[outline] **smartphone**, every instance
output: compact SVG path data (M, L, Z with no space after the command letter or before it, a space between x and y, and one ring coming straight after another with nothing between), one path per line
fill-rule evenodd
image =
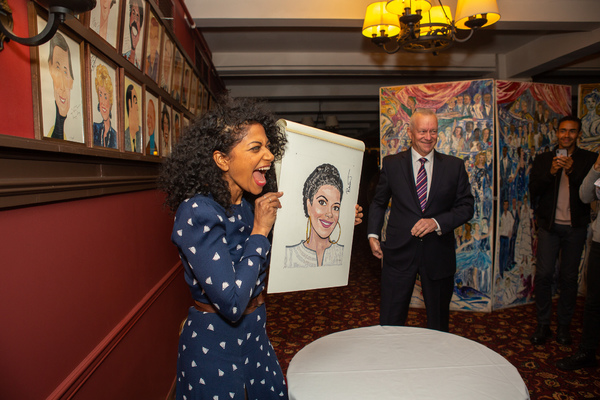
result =
M567 153L567 149L557 149L556 151L556 155L558 156L562 156L566 157L568 155Z

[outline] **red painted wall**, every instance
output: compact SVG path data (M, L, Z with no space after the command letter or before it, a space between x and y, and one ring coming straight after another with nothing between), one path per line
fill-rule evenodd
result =
M0 211L0 399L36 399L56 398L65 382L74 393L73 399L164 399L175 377L179 323L185 317L191 298L184 282L176 250L170 240L172 217L162 207L162 193L153 190ZM0 134L34 138L31 77L28 47L10 42L0 54L0 105L4 117L0 126ZM99 360L95 370L74 388L68 377L78 376L78 368L89 364L117 328L127 322L131 313L142 304L149 305L135 322ZM22 37L27 35L27 1L14 0L9 3L14 12L15 32ZM173 277L151 303L144 300L168 276Z
M32 91L29 47L10 42L4 44L4 50L0 52L0 76L2 80L0 87L0 108L4 117L0 126L0 134L4 134L29 138L34 138ZM27 0L16 0L9 3L13 11L14 27L13 32L20 37L29 37L27 18ZM9 113L8 110L18 110L17 113Z

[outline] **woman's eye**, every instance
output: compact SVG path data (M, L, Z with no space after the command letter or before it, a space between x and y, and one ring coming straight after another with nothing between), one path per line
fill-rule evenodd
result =
M333 210L337 212L339 212L340 208L340 207L336 205L336 206L333 207Z
M319 205L324 206L326 205L326 201L322 199L321 199L319 200L318 201Z

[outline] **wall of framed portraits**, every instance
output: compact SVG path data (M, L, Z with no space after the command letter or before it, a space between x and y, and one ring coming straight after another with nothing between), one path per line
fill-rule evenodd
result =
M0 203L2 263L0 279L3 283L0 309L5 327L0 334L3 355L0 362L7 384L0 389L1 398L90 399L119 398L166 398L174 381L179 323L186 315L191 299L185 284L176 249L171 243L172 216L163 207L163 194L156 190L156 180L161 163L193 117L209 109L213 98L224 89L213 68L205 41L184 22L180 1L155 1L98 0L96 10L68 19L50 42L33 49L9 41L0 55L2 79L0 103L5 114L0 129ZM11 0L15 35L30 36L46 24L47 12L26 0Z

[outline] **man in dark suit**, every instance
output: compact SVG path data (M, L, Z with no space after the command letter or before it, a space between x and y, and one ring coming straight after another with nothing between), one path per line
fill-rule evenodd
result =
M380 324L385 325L405 325L411 298L417 274L419 274L427 313L427 328L449 331L449 307L453 291L456 265L454 229L470 220L474 211L474 201L464 164L461 159L434 151L438 136L438 123L434 110L420 109L411 117L409 133L412 142L411 149L384 158L376 193L370 207L368 225L369 242L374 256L383 258ZM379 238L390 197L392 201L385 241L380 242Z

